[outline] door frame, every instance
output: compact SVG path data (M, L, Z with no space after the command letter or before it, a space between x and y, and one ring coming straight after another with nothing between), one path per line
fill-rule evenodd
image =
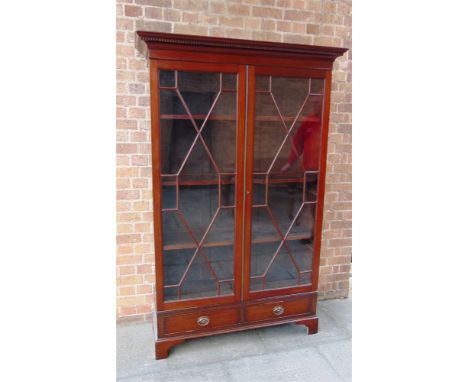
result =
M246 143L244 209L245 209L243 255L243 272L242 301L249 301L263 298L307 292L316 292L318 288L318 281L320 262L320 254L323 219L323 210L327 153L331 83L331 71L315 69L252 65L247 67L247 89L248 93ZM254 152L255 104L256 100L255 83L256 75L268 75L286 77L302 77L320 78L324 80L322 107L321 142L319 158L319 175L317 189L317 199L314 230L313 259L311 277L311 283L305 285L272 289L259 291L250 291L252 220L253 178Z
M150 59L150 87L151 121L152 161L153 200L155 259L155 273L156 283L155 298L156 312L182 308L199 307L217 304L227 304L241 301L242 295L242 266L243 262L242 253L243 218L244 214L244 174L245 168L244 164L245 150L243 150L245 140L246 80L246 69L245 65L221 63L193 62L170 60ZM235 217L233 259L234 294L225 296L215 296L173 301L164 301L164 274L162 232L161 177L161 152L159 92L159 78L158 73L160 69L165 70L172 70L206 72L238 73L237 100L236 162Z

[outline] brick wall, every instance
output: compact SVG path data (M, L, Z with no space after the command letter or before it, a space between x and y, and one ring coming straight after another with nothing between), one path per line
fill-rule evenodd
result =
M152 229L152 210L149 91L147 60L135 49L135 30L143 30L320 45L351 48L351 0L246 0L230 1L208 0L117 0L117 113L117 318L119 322L149 319L153 308L154 252ZM320 298L338 298L348 296L351 253L351 50L335 61L332 89L327 183L325 201L322 252L320 275Z

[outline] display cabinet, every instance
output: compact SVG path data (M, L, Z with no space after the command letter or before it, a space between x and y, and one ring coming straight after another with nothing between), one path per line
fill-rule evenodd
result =
M289 323L306 325L309 335L318 331L316 311L327 148L327 140L332 64L346 49L145 32L140 31L138 43L147 51L150 70L152 151L156 285L155 294L157 337L155 347L157 359L168 357L169 349L187 339L242 330Z

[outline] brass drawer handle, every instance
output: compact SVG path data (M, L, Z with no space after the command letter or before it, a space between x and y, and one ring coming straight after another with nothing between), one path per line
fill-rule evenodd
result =
M204 326L208 325L210 321L208 317L206 316L202 316L197 319L197 324L200 326Z
M282 315L284 313L284 309L283 306L279 305L273 308L273 313L277 316Z

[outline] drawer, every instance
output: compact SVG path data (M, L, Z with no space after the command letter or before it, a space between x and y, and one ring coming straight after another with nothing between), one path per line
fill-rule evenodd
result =
M308 313L313 313L312 308L312 304L313 296L307 296L305 297L270 301L262 303L253 304L246 307L246 321L259 321L276 319Z
M208 330L236 324L240 322L240 308L227 308L225 309L217 309L203 310L201 309L194 312L176 314L168 316L159 317L158 319L162 319L163 321L164 334L171 334L187 332Z

